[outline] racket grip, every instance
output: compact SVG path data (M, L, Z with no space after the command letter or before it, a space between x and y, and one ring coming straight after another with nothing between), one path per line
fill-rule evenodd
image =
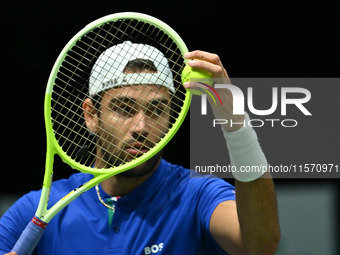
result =
M33 218L28 224L17 241L15 245L12 250L13 251L17 253L19 255L30 255L33 251L41 238L47 225L48 224L44 222L36 216L33 217Z

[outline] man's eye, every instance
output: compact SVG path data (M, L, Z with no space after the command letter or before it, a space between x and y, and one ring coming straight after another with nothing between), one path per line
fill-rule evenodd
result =
M147 115L151 117L157 117L155 116L159 117L163 115L165 111L165 107L163 106L157 105L159 106L150 106L147 110Z
M163 115L165 108L163 107L156 107L154 111L154 114L158 116L159 116Z
M133 116L135 111L134 111L133 107L132 107L128 105L121 105L114 107L114 111L120 115L124 117L131 117Z

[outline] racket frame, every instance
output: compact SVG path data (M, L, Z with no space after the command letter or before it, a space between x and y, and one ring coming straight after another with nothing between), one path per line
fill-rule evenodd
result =
M90 23L77 33L66 45L59 55L54 65L49 78L45 96L44 114L47 139L46 167L40 203L37 210L36 215L47 223L65 206L81 194L106 179L115 175L133 168L149 159L153 156L171 140L183 122L189 108L191 99L190 90L186 90L186 96L182 108L183 108L178 117L179 121L175 123L166 135L147 153L123 165L109 169L101 169L85 166L70 158L62 149L59 145L53 133L51 113L51 104L53 87L56 76L63 61L66 57L69 51L83 35L105 23L122 19L136 19L162 29L172 39L183 54L189 51L179 35L172 28L162 21L154 17L144 14L133 12L123 12L105 16ZM47 208L52 182L54 157L57 153L64 162L73 168L84 173L94 174L94 178L87 183L69 193L48 210ZM187 59L182 59L186 63Z

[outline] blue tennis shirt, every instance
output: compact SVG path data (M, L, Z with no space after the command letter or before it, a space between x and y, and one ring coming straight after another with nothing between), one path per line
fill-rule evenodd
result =
M56 255L79 254L85 255L104 254L120 254L124 255L149 254L174 254L179 255L226 254L218 245L210 234L209 227L210 218L215 207L220 203L227 200L235 200L234 187L223 180L216 178L200 177L193 171L174 165L162 160L161 164L152 176L129 194L121 198L117 202L114 214L99 202L95 188L91 189L72 202L55 216L48 225L37 247L37 254ZM40 191L32 191L21 198L4 214L0 221L0 251L1 255L11 250L22 231L34 215L39 202ZM70 191L92 178L89 174L76 173L72 175L67 179L55 181L52 186L50 201L53 204ZM106 202L111 198L100 188L100 195Z

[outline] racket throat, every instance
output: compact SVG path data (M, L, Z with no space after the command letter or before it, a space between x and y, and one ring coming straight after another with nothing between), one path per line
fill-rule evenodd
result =
M41 189L40 201L36 212L36 216L42 220L43 220L48 223L49 221L44 216L47 212L48 203L50 195L53 178L53 173L54 155L55 155L51 150L49 143L47 145L46 163L45 166L45 172L42 190Z

